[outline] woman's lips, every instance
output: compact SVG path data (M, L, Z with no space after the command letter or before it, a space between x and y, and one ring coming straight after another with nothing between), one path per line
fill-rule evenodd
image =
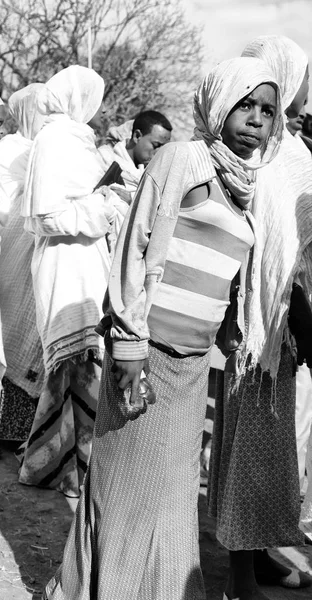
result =
M253 134L243 133L245 134L240 134L240 136L244 142L250 145L254 146L258 146L259 144L260 138L257 136Z

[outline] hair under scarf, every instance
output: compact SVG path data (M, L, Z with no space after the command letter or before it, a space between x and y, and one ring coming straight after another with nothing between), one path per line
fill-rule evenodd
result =
M292 40L285 36L270 35L266 36L261 36L255 39L248 44L243 51L242 57L254 57L263 60L273 73L279 85L282 99L283 111L285 111L290 105L297 93L303 80L308 63L308 58L304 51Z
M103 99L104 91L104 80L92 69L77 65L73 65L64 69L52 77L45 85L38 102L40 112L46 115L57 114L63 114L67 115L74 121L81 123L88 123L96 113L100 106Z
M205 78L197 90L194 97L194 113L195 127L193 139L203 139L209 147L213 162L223 181L243 207L247 206L253 198L256 186L255 179L255 171L272 160L278 151L282 137L283 123L280 94L276 80L264 62L258 59L245 57L224 61L212 70ZM234 154L223 142L221 133L226 119L230 112L238 102L251 93L255 88L264 83L270 83L276 91L277 107L270 134L265 145L260 152L255 152L252 161L243 159Z
M44 88L44 84L40 83L33 83L13 93L8 100L8 104L9 112L16 122L18 126L18 130L23 137L29 140L33 140L43 125L44 121L43 116L38 111L38 99L39 95Z

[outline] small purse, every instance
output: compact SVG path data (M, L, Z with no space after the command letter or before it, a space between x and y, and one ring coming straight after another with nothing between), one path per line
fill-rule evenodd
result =
M240 274L239 271L231 283L230 302L226 310L225 315L217 334L216 339L216 344L221 351L225 356L229 356L229 354L237 349L243 340L243 335L238 325L238 294L240 287Z

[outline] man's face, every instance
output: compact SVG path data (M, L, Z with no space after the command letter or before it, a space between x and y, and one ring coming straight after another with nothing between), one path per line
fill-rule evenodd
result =
M305 109L305 105L301 110L299 115L297 117L289 119L289 117L286 125L291 134L294 135L299 131L302 131L304 121L306 112Z
M171 138L171 132L166 129L160 125L153 125L153 126L149 134L144 135L138 130L134 131L133 138L135 141L134 156L134 160L136 167L140 164L146 166L150 161L159 148L169 142Z

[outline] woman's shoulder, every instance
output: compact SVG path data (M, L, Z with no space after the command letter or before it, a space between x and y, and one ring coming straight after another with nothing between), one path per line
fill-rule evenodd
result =
M198 152L199 149L203 151L205 154L209 153L208 148L204 141L201 140L197 141L175 141L169 142L160 148L157 152L156 156L160 156L165 155L166 157L171 156L176 156L177 158L186 157L190 157L193 155L195 148Z
M189 167L190 171L197 177L197 171L200 164L205 172L208 169L210 173L213 169L208 146L202 141L179 141L177 142L169 142L159 149L147 167L145 172L152 174L160 170L166 170L175 168L176 172L185 171Z
M91 137L77 134L77 128L65 126L56 121L48 123L40 130L35 139L33 145L33 152L48 156L57 154L60 160L78 152L82 150L86 147L91 147L95 149L95 143L93 139L88 139Z

